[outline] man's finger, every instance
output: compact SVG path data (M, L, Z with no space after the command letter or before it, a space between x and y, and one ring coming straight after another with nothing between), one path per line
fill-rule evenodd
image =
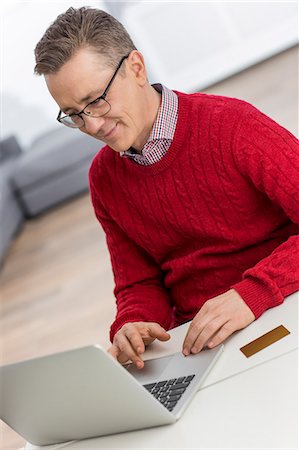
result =
M202 331L208 320L206 317L206 319L202 318L202 319L198 316L196 316L191 323L189 327L183 343L183 353L185 356L189 355L194 344L197 338L200 334Z
M231 321L227 321L221 328L211 339L208 344L208 347L211 348L215 347L224 341L236 330Z
M200 352L207 342L223 327L227 321L222 317L216 317L216 318L209 321L205 326L191 347L191 353L195 354Z
M119 357L118 355L118 359L117 357L119 363L123 364L127 363L130 359L125 353L121 353L120 351Z
M135 364L137 368L143 368L144 364L143 360L142 360L133 348L128 338L123 334L118 334L116 344L120 350L122 354L124 354Z
M110 354L116 359L118 358L119 354L119 350L117 346L113 344L111 344L113 345L109 347L107 351Z
M119 362L122 364L126 363L129 359L125 354L121 353L121 352L117 346L113 345L106 351L113 356Z
M124 333L130 342L132 347L136 353L136 354L140 354L144 352L145 351L145 347L144 342L138 329L136 326L131 326L124 330Z
M152 324L148 327L148 332L149 334L152 338L156 338L163 341L166 341L170 339L170 334L166 332L167 331L158 324Z

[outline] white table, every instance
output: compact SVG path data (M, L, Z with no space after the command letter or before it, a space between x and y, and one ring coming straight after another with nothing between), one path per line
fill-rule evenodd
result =
M79 449L210 449L281 449L298 448L298 292L286 299L283 305L267 311L260 319L230 338L219 361L181 419L173 425L131 432L54 446L42 447L47 450L56 448ZM287 327L291 334L248 359L241 354L239 347L281 324ZM183 326L171 331L172 339L168 344L155 344L147 354L148 358L180 350L182 341L187 325ZM25 450L31 450L40 448L27 444Z

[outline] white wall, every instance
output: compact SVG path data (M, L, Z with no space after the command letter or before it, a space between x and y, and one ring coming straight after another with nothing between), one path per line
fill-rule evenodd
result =
M239 0L235 1L167 1L129 2L127 8L122 9L122 20L125 26L130 30L138 48L143 52L151 70L151 76L165 84L170 88L188 92L195 91L211 85L298 43L298 2L280 1L253 1Z

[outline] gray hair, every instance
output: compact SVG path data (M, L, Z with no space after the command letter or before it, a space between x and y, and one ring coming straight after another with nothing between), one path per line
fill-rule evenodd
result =
M105 57L105 61L109 67L115 67L119 62L122 57L137 49L128 33L120 22L109 14L101 10L87 7L83 7L76 9L71 7L64 13L58 16L54 22L50 25L34 49L36 64L33 72L39 75L45 75L57 73L62 66L74 56L77 51L82 48L89 48L96 53Z

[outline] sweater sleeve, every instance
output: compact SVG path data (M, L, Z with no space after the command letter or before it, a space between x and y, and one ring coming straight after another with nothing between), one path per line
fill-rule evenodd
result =
M92 170L90 170L89 178L91 198L96 216L102 227L105 233L113 271L115 284L114 293L116 300L117 311L116 318L111 326L110 333L111 343L115 334L125 323L137 321L156 322L166 329L169 329L172 321L172 308L171 299L169 293L163 284L163 276L162 271L150 255L128 237L120 227L109 215L103 206L93 181Z
M257 189L265 194L273 203L283 209L285 213L294 224L299 224L299 155L297 138L273 120L250 104L240 125L235 142L234 157L238 169ZM251 309L257 318L267 309L282 303L284 298L299 289L299 235L291 235L289 239L280 245L267 257L258 262L255 266L245 271L240 282L232 286L240 295Z

